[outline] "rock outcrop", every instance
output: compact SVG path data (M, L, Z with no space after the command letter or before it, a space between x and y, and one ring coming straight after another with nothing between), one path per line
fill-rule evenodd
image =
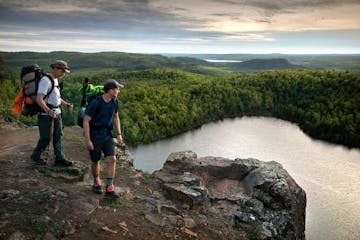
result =
M197 211L205 215L208 213L219 218L219 221L224 221L227 225L253 232L258 239L305 239L305 219L306 195L304 191L278 162L264 162L254 159L239 159L231 160L223 158L211 157L197 158L196 153L189 151L170 154L161 170L154 172L155 177L160 179L164 194L173 201L180 203L183 207Z

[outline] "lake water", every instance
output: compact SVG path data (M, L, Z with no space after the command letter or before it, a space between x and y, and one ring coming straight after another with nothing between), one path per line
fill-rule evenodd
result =
M130 148L135 160L135 168L150 172L161 168L167 157L171 152L189 150L196 152L198 156L219 156L231 159L252 157L264 161L276 161L282 164L283 166L306 192L307 196L306 223L306 240L360 240L360 149L349 149L340 145L331 144L321 141L312 139L302 132L296 124L272 118L258 117L242 117L244 118L227 119L213 123L207 124L198 129L167 139L158 141L154 143Z

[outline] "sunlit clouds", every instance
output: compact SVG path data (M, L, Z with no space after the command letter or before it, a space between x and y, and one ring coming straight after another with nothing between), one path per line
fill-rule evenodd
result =
M347 4L346 1L340 1L340 4L328 4L332 1L325 1L322 6L320 1L311 1L319 4L310 4L310 1L302 1L304 5L300 5L301 0L296 4L286 4L280 5L280 3L286 1L272 1L274 6L276 2L280 2L276 7L265 9L267 1L211 1L206 0L190 1L187 0L176 3L172 1L167 1L154 1L153 7L162 9L182 18L193 19L195 25L194 29L198 31L217 31L229 33L240 32L275 31L291 31L324 30L355 29L360 29L360 2L350 1ZM254 5L255 2L259 2L258 6Z
M170 0L77 0L73 1L59 0L55 2L46 0L14 0L10 1L0 0L0 51L52 51L56 50L94 52L101 51L122 51L152 53L178 52L193 53L250 53L254 52L333 53L360 53L360 1L356 0L337 1L333 0L294 0L290 1L276 0L184 0L180 1Z

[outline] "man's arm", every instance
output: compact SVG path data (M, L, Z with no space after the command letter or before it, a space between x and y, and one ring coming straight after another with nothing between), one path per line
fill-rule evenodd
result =
M87 147L89 150L93 150L94 149L93 144L90 137L90 128L89 123L91 119L91 117L87 115L85 115L83 122L83 126L85 139Z
M44 100L45 95L40 93L38 93L36 97L36 101L42 110L47 113L51 110L46 104Z
M41 93L38 93L36 97L36 101L42 110L46 113L51 117L54 118L56 117L56 113L54 111L50 111L52 110L47 106L45 101L44 100L45 95Z
M56 114L55 111L50 111L53 110L49 108L44 100L46 94L50 94L50 92L49 92L51 88L50 88L52 83L48 76L41 78L38 87L38 92L36 97L36 101L42 110L50 116L50 117L55 118L56 118Z
M72 110L73 109L73 105L62 99L61 100L61 105L65 106L68 110Z
M113 121L117 134L117 138L118 144L122 144L123 142L121 131L120 119L119 118L118 112L114 114Z

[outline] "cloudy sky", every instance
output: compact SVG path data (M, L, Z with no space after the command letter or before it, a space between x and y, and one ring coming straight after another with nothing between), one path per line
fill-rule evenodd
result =
M0 51L77 51L86 52L115 51L145 53L360 53L360 0L195 0L56 0L0 0Z

